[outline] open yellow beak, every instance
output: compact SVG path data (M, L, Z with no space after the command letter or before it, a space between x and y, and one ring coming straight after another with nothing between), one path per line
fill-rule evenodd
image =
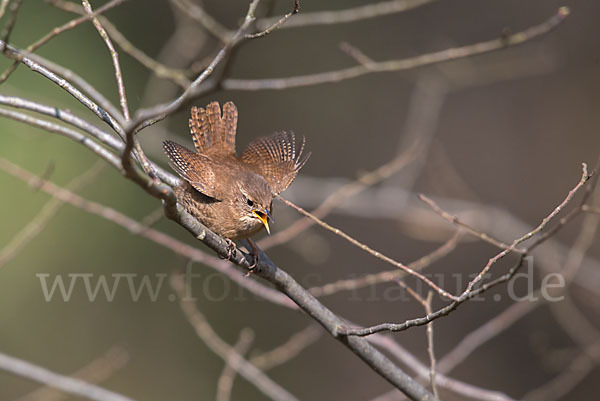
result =
M262 222L266 229L268 233L269 234L270 234L270 230L269 226L268 221L270 218L270 214L267 210L263 211L257 210L253 210L252 213Z

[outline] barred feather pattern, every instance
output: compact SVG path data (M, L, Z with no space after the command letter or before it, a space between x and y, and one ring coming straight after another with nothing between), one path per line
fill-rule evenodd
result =
M208 157L192 151L174 142L168 140L163 142L163 147L170 161L171 167L183 178L187 181L197 190L209 197L218 199L219 195L216 190L216 177L212 167L212 163Z
M238 114L236 106L231 102L227 102L223 107L223 114L221 114L221 109L218 102L212 102L205 109L196 107L191 108L191 117L189 121L189 126L195 147L198 152L204 154L220 154L225 156L230 155L235 156L235 143Z
M241 160L266 179L274 194L278 194L287 188L295 178L298 172L304 165L310 156L310 152L302 157L305 141L304 136L298 149L296 148L295 135L293 132L281 132L268 137L260 138L250 143L240 156Z

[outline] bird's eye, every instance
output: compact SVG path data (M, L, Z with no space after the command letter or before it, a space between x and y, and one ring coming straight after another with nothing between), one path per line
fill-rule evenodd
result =
M252 207L254 206L254 202L250 199L248 197L247 202L248 206Z

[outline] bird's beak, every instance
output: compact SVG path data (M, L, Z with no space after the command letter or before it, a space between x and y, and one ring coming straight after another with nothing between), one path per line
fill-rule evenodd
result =
M268 210L266 209L263 211L257 210L253 210L252 213L262 222L266 229L268 233L269 234L270 234L270 230L268 222L268 220L272 220L271 216Z

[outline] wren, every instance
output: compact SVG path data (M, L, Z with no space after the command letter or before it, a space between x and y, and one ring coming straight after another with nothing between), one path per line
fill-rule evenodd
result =
M256 139L237 157L235 148L238 114L236 106L231 102L224 103L222 115L219 102L212 102L204 108L192 107L189 125L196 152L171 141L163 142L164 149L170 161L170 165L185 181L174 190L179 202L187 211L212 231L229 240L247 239L257 233L264 227L270 234L270 226L273 197L287 188L292 182L311 154L309 153L302 157L305 141L304 136L297 149L294 132L283 132ZM249 244L256 250L250 239Z

